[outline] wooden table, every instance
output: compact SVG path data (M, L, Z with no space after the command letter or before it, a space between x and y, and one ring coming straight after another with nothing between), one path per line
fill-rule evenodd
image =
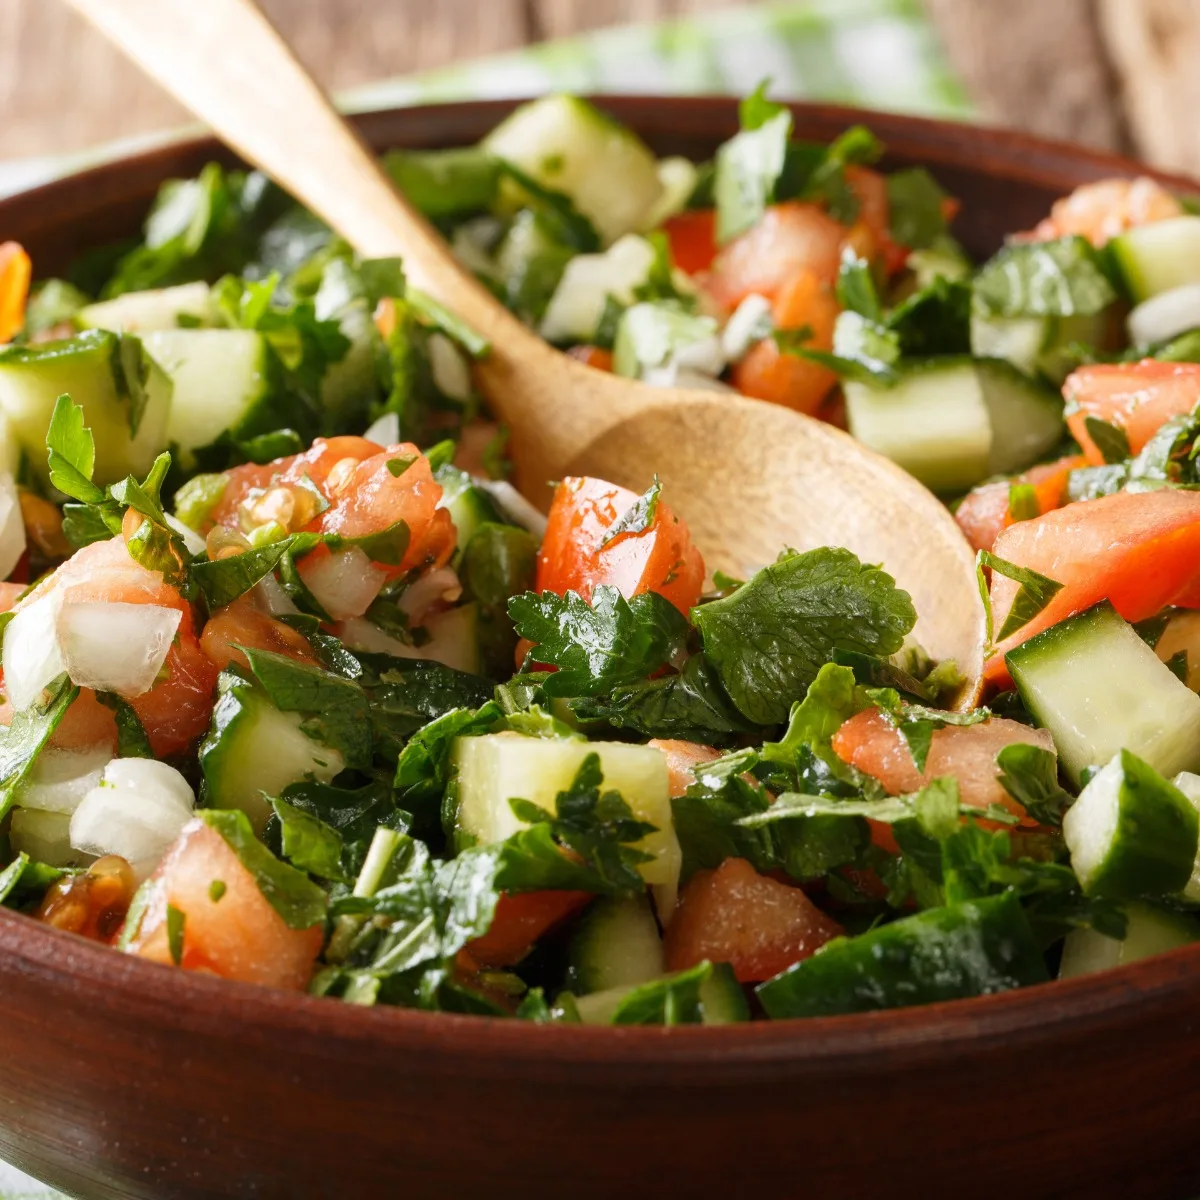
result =
M983 110L995 120L1041 133L1134 152L1160 165L1200 173L1200 124L1193 119L1200 93L1200 4L1195 0L925 0L954 64ZM323 83L337 88L515 48L529 42L631 21L650 20L730 6L730 0L262 0L263 6ZM52 154L184 121L182 110L126 63L58 0L0 0L0 157Z

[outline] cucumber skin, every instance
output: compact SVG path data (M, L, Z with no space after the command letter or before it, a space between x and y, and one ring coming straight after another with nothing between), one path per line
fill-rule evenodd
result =
M911 1006L984 995L1048 981L1045 963L1016 895L1009 893L926 911L850 939L839 939L755 989L766 1014L775 1019L832 1015Z
M1122 749L1121 762L1124 775L1120 795L1117 827L1109 853L1082 886L1085 893L1122 901L1180 893L1190 881L1200 829L1200 816L1185 795L1135 754Z

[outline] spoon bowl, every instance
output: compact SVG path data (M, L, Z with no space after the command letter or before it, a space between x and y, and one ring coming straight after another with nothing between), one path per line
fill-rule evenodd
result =
M657 471L677 512L686 519L709 568L730 564L742 570L771 561L783 546L843 545L887 570L912 593L919 618L918 637L934 658L954 658L965 679L957 703L967 707L979 697L986 627L971 555L951 515L933 495L887 461L809 417L737 396L655 387L585 367L554 350L520 322L458 264L437 232L399 196L375 159L310 78L251 0L71 0L72 4L216 133L323 219L366 257L401 255L409 278L489 339L492 351L477 370L477 381L492 410L511 430L517 486L545 508L548 481L581 472L642 488Z

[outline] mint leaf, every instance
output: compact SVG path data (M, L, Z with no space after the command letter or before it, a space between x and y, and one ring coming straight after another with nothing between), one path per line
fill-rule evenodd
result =
M288 538L277 542L247 550L242 553L215 560L204 559L194 562L191 567L191 577L203 595L210 612L234 601L257 585L262 579L273 572L293 544Z
M1043 825L1060 826L1065 811L1073 802L1073 797L1061 787L1058 781L1057 756L1052 752L1027 743L1015 743L997 752L996 761L999 772L999 781L1007 792L1024 807L1028 815Z
M1038 615L1061 589L1062 584L1027 568L1020 567L987 551L979 551L977 561L980 577L984 566L988 567L994 572L1016 581L1020 586L1012 605L995 639L999 642L1021 629L1031 620Z
M91 431L84 423L83 409L72 401L70 395L64 394L57 398L46 437L51 482L60 491L84 504L97 504L104 499L104 491L92 482L95 459L95 446Z
M692 619L702 636L705 654L716 668L738 712L759 725L775 724L787 719L792 700L802 697L836 647L881 655L897 652L917 618L910 598L882 568L863 564L849 551L838 548L825 548L789 555L762 570L730 596L692 609Z
M930 247L947 229L944 206L946 194L926 169L918 167L894 172L887 177L891 238L900 246L916 250Z
M595 696L648 677L682 650L688 635L687 622L668 600L650 591L626 600L615 587L601 586L594 590L590 606L574 591L561 596L551 592L527 593L510 598L508 609L518 635L536 643L533 660L559 669L542 683L548 696Z
M343 842L340 834L319 818L292 805L282 798L277 797L270 800L280 826L282 853L295 867L324 879L345 882L349 879L342 869Z
M1005 317L1095 315L1117 300L1116 294L1100 264L1097 252L1084 237L1072 236L1049 241L1017 243L1006 246L980 269L973 282L974 301L989 315Z

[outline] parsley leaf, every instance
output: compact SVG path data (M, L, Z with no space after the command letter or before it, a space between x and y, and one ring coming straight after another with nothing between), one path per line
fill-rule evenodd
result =
M535 643L534 661L559 668L542 683L547 696L580 696L597 695L646 678L681 652L688 635L687 622L668 600L650 591L626 600L615 587L601 586L594 589L591 606L575 591L562 596L551 592L527 593L512 597L507 608L519 635Z
M699 964L661 979L657 979L634 987L622 998L611 1018L612 1025L659 1025L670 1026L701 1023L704 1019L704 1007L701 996L702 989L712 976L714 968L711 962L704 960Z
M1122 463L1131 457L1131 449L1127 435L1123 429L1098 417L1087 415L1084 423L1088 435L1101 453L1106 464Z
M282 853L295 867L324 879L346 882L348 878L342 867L343 845L341 835L318 817L295 806L280 798L273 798L271 803L280 826Z
M92 432L84 423L83 409L72 401L69 395L63 394L57 398L46 437L51 483L63 493L85 504L96 504L103 500L104 492L92 481L95 459L95 447Z
M802 696L836 647L885 655L897 652L917 618L910 598L882 568L862 564L856 556L842 548L824 548L788 555L760 572L730 596L692 609L692 618L702 637L706 656L713 663L739 713L762 726L782 722L788 715L791 701Z

